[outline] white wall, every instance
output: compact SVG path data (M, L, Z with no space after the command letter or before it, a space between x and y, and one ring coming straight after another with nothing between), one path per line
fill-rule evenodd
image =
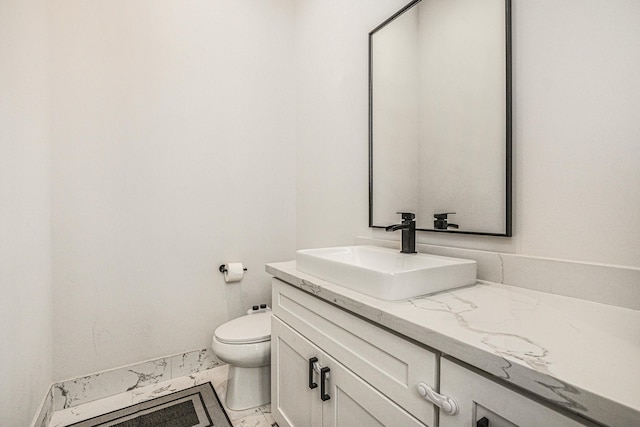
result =
M52 348L51 308L52 304L51 273L50 196L49 86L47 68L47 10L45 1L3 0L0 4L0 346L0 426L27 426L31 421L51 384Z
M640 121L640 80L636 77L640 64L640 3L634 0L607 2L599 0L513 0L514 86L514 237L510 239L473 236L459 236L419 233L418 240L427 243L510 252L529 255L636 266L640 266ZM402 2L353 1L343 4L333 1L305 0L297 10L298 112L299 140L297 160L297 211L298 247L309 247L351 243L357 234L388 238L389 234L367 228L367 52L366 33L401 6Z
M343 2L338 0L298 0L296 5L295 57L296 61L297 137L296 178L297 248L352 244L355 236L368 234L368 33L408 2L404 0L356 0Z
M514 11L515 132L516 158L516 205L515 232L518 237L516 249L521 253L635 266L640 266L640 113L640 48L640 3L633 0L611 2L564 0L560 2L539 0L535 2L517 2Z
M293 2L289 0L250 1L160 0L52 0L53 210L54 272L54 380L60 380L148 359L209 346L215 328L251 304L270 301L270 278L264 271L265 262L292 259L295 245L295 168L293 73ZM226 285L217 265L226 261L243 261L249 270L241 285Z

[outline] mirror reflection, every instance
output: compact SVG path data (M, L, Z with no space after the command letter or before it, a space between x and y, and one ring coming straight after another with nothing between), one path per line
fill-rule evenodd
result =
M370 33L370 227L381 227L399 222L397 212L415 212L418 230L511 236L511 181L510 48L509 2L504 0L423 0L411 3Z

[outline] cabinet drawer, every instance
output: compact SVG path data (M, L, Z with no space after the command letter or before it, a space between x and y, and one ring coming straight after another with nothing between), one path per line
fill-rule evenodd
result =
M421 382L425 382L436 388L436 354L327 303L311 295L284 283L277 279L273 279L273 311L275 315L356 374L427 425L434 425L435 407L418 394L416 386Z
M537 427L558 426L567 427L590 426L594 425L585 420L580 422L553 410L546 406L521 394L499 384L450 360L443 358L441 362L441 389L440 393L454 399L459 407L459 412L455 415L440 414L440 427L461 427L476 426L481 419L485 417L489 427Z

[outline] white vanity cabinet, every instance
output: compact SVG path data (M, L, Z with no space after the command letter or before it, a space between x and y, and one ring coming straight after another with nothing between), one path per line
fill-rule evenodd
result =
M499 384L448 359L442 357L440 375L440 389L442 394L452 397L458 403L459 411L456 415L440 414L439 427L467 427L471 426L484 427L573 427L591 425L586 422L580 423L551 409L545 405L541 404Z
M542 403L493 380L488 376L455 360L372 323L313 295L314 285L303 282L307 292L274 278L273 282L272 353L272 414L280 427L365 427L377 426L400 427L526 427L549 426L568 427L594 425L565 415ZM421 396L420 392L428 395L444 409L439 409ZM360 304L353 310L366 311L366 305L352 301L348 304Z
M376 426L413 427L435 426L436 408L417 393L417 384L423 382L433 386L436 382L437 357L435 353L346 312L293 287L273 279L272 358L272 414L280 427L339 427Z

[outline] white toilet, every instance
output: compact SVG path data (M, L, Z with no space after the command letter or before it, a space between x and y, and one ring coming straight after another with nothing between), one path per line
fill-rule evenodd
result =
M229 364L228 380L226 395L226 404L228 408L235 410L247 409L265 404L270 402L270 355L271 333L271 309L267 307L235 319L225 323L215 330L212 342L212 349L219 359Z

